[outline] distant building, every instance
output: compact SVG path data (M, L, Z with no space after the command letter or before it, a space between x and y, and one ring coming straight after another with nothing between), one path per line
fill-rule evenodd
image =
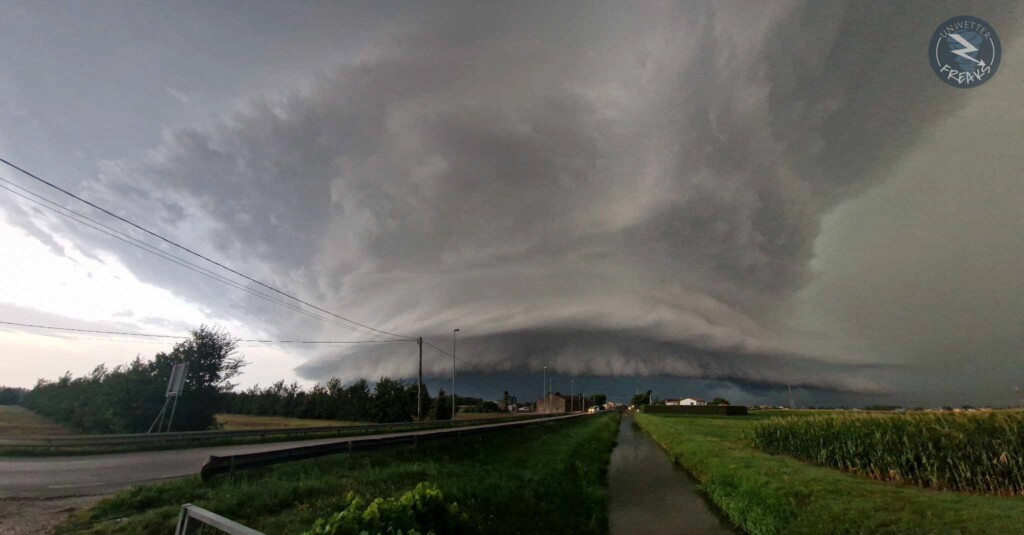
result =
M569 411L571 397L557 393L548 395L545 399L538 400L536 404L536 412L542 414L565 413Z
M684 398L680 399L665 399L665 405L687 406L691 406L706 405L706 401L698 398Z

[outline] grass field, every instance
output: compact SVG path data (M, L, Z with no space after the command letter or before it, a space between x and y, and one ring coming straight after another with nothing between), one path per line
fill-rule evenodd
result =
M235 431L265 429L284 428L321 427L330 426L363 425L367 422L354 422L334 420L325 420L290 418L284 417L242 415L236 414L217 414L215 418L218 426L222 429L228 431Z
M0 437L47 436L71 434L69 430L23 407L7 405L0 405Z
M523 414L518 414L505 412L493 413L464 413L460 412L456 414L456 420L465 420L488 419L510 417L519 416L523 416Z
M333 456L239 473L230 478L220 477L205 485L196 477L137 488L106 499L89 510L77 514L56 529L57 533L103 533L132 534L171 533L181 504L192 503L267 533L300 533L312 526L315 520L345 508L352 501L349 492L371 499L397 497L424 481L434 485L465 514L472 533L536 533L541 525L547 533L607 533L606 469L618 428L618 413L584 419L390 449Z
M878 481L828 468L811 465L786 456L776 456L761 452L752 445L753 426L769 417L787 413L766 412L744 417L668 416L636 415L638 424L667 449L673 458L700 482L700 489L736 525L752 534L806 533L1024 533L1024 498L975 495L929 490L902 484Z

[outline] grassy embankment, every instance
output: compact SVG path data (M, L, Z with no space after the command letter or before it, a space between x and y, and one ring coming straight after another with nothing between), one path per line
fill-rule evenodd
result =
M69 430L23 407L7 405L0 405L0 438L8 438L28 436L51 436L72 434Z
M607 533L606 468L619 426L617 413L566 422L376 451L339 455L238 473L203 484L197 477L145 486L118 494L75 516L57 528L57 533L110 533L127 534L170 533L182 503L192 503L267 533L302 533L317 519L347 507L350 492L370 498L399 496L424 481L433 484L468 517L471 533Z
M770 455L759 450L752 443L753 427L778 413L756 414L744 417L666 416L636 415L638 424L667 449L673 458L700 482L700 489L736 525L752 534L806 533L1024 533L1024 497L1003 497L930 490L903 484L879 481L829 468L811 465L787 456Z

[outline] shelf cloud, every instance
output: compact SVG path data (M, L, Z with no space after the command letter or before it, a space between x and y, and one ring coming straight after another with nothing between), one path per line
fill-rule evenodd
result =
M905 363L818 343L794 323L794 300L816 277L811 267L823 219L837 207L890 179L891 171L949 111L965 106L969 97L938 82L921 56L933 27L959 9L956 2L882 3L870 2L652 3L633 4L461 5L397 15L358 52L304 82L261 94L202 124L169 127L144 157L107 160L80 186L87 197L189 243L236 268L365 324L450 345L451 328L461 328L459 354L488 374L550 368L563 373L609 376L664 375L863 393L890 392L892 369ZM276 336L384 337L376 332L325 325L131 251L118 253L137 275L207 308L214 315L249 322ZM318 351L295 371L305 379L414 374L411 347L387 344ZM1018 8L1006 7L997 25L1005 44L1013 40ZM428 373L446 374L450 362L436 354L427 361ZM78 228L79 239L103 243Z

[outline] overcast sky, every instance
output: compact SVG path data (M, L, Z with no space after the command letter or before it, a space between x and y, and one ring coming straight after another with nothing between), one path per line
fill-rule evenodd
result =
M1024 379L1024 124L1022 14L1017 2L926 2L767 2L351 3L337 6L270 3L4 2L5 30L0 36L0 155L74 192L258 279L360 323L451 347L451 329L460 328L459 355L476 366L461 391L491 397L510 387L533 397L544 365L565 385L569 376L622 396L651 384L666 396L726 394L745 402L781 402L791 384L805 404L886 400L910 404L1010 404ZM387 336L319 321L170 264L0 190L0 321L176 335L205 322L247 338L362 340ZM250 365L241 383L414 376L416 347L410 343L297 348L288 346L244 347ZM168 344L39 336L39 330L0 326L0 384L21 385L156 353ZM943 20L966 13L989 21L1002 38L1004 61L991 81L973 90L953 89L933 75L925 56L932 32ZM112 225L117 222L5 167L1 177ZM427 349L425 371L439 380L451 372L451 359Z

